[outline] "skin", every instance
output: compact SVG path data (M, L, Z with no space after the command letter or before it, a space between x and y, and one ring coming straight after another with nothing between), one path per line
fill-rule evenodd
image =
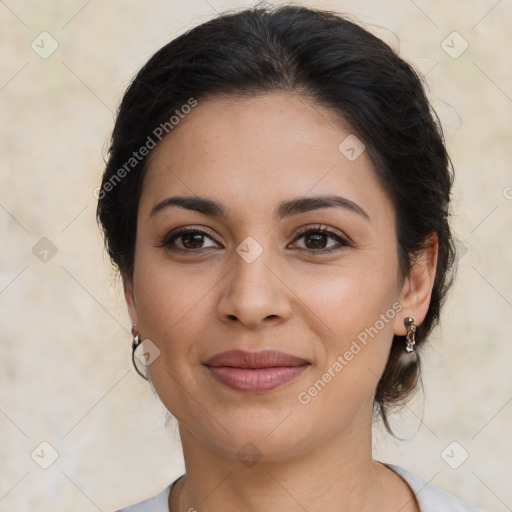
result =
M161 351L149 368L151 380L163 403L179 422L187 476L178 482L169 498L170 511L269 511L325 510L410 512L419 510L411 489L397 474L372 459L372 410L376 386L385 366L394 334L405 335L404 318L411 315L419 326L427 313L435 272L437 252L436 238L417 258L407 279L399 273L393 205L378 181L366 151L350 162L337 147L352 132L334 113L292 93L273 93L245 98L213 97L202 101L152 153L140 200L133 276L123 276L129 315L143 339L150 339ZM234 349L253 351L276 349L302 358L311 363L299 377L272 391L248 394L232 390L215 380L202 363L215 354ZM358 335L398 303L402 308L307 405L299 403L298 394L308 390L349 347ZM274 213L280 202L291 199L334 194L351 200L370 217L342 207L321 208L278 219ZM229 211L224 219L172 205L151 216L153 207L170 196L200 196L220 202ZM330 235L317 239L297 234L301 228L317 228L319 224L350 240L350 245L342 245ZM250 235L263 251L249 264L235 250ZM249 467L241 462L236 453L250 441L263 456L256 464ZM209 231L203 238L168 238L169 233L182 226ZM339 248L329 253L317 254L320 249ZM168 247L161 247L167 236Z

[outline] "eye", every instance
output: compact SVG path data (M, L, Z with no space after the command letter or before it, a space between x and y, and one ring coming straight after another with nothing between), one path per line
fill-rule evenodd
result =
M188 228L184 227L185 228L180 228L166 235L159 246L171 250L192 251L196 252L213 247L218 247L219 244L217 244L210 233L204 230ZM214 244L207 245L203 245L206 238L211 240Z
M350 246L350 243L338 233L321 225L307 228L301 231L295 240L304 239L304 246L298 246L299 249L306 250L318 254L326 253L340 250L344 247ZM335 240L336 243L328 245L328 239Z
M219 247L212 234L205 230L187 227L182 227L166 235L159 245L159 246L167 249L188 252L197 252L214 247ZM349 242L337 232L321 225L318 225L301 230L295 240L304 239L304 246L296 246L296 248L317 254L327 253L340 250L344 247L351 246ZM204 245L208 238L212 242L208 245ZM334 240L334 244L329 245L329 239Z

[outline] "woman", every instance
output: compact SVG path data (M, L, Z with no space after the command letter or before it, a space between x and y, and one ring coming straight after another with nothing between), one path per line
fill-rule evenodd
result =
M217 18L190 31L160 49L140 71L125 94L119 110L99 198L98 213L111 259L120 270L132 325L134 358L145 363L139 373L150 381L166 408L178 420L187 472L155 497L122 510L135 511L333 510L426 511L470 511L475 509L403 469L372 460L372 421L379 413L387 427L390 408L404 402L416 388L420 368L417 353L435 324L452 278L454 251L447 217L453 174L442 136L417 74L382 41L346 19L331 13L299 7L251 9Z

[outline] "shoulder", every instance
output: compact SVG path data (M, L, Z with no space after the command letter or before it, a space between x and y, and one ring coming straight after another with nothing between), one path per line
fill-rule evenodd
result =
M384 464L389 468L396 472L408 483L415 495L422 512L441 512L445 511L454 512L480 512L479 510L466 504L451 494L431 484L424 481L417 476L405 469L391 464Z
M139 502L118 510L115 512L169 512L168 505L168 499L171 488L173 484L170 484L164 489L156 495L152 497Z

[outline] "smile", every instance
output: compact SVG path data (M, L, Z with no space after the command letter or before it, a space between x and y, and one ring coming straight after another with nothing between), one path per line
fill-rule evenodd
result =
M204 364L212 376L219 382L236 391L258 393L272 390L297 378L311 364L305 360L292 355L276 351L246 352L237 350L222 353L212 357Z

